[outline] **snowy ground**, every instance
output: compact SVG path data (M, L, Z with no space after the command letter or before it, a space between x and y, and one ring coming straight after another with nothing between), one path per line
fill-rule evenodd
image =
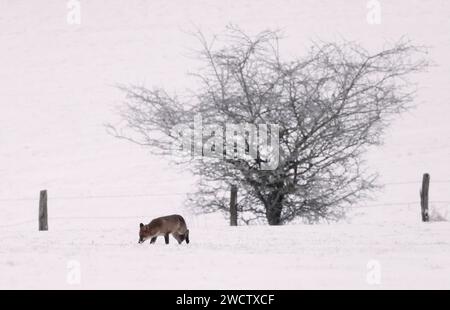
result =
M129 0L125 8L122 1L102 0L82 1L82 22L80 26L67 25L67 1L47 0L41 2L0 0L0 288L263 288L450 288L450 222L420 223L418 208L418 192L422 172L431 173L430 199L433 207L450 220L450 134L448 122L450 111L450 2L445 0L425 1L415 0L381 1L382 24L367 24L367 0L317 1L277 0L243 1L181 0ZM197 26L209 34L218 33L231 22L255 33L269 27L282 29L286 36L283 52L290 55L302 54L311 39L335 40L341 38L357 41L373 51L406 35L416 43L431 46L430 57L437 65L417 78L420 86L416 102L417 108L397 119L387 133L385 145L369 154L367 166L380 173L380 183L387 186L371 201L362 201L344 222L332 225L228 228L223 218L192 217L183 206L184 193L192 192L192 177L168 165L166 159L152 157L142 148L115 139L107 134L103 125L116 119L113 107L124 97L113 87L116 83L156 85L179 91L193 83L185 74L199 65L189 57L196 43L187 32ZM154 246L137 244L138 223L170 212L186 215L193 241L189 246L172 244L165 246L161 240ZM37 233L37 198L41 189L49 189L50 232ZM81 284L73 284L79 273Z
M386 220L373 223L372 216L355 215L355 220L332 225L292 225L281 227L267 227L263 226L243 227L211 226L190 218L191 243L179 245L172 239L167 247L161 237L154 246L148 243L138 244L138 219L53 219L49 232L37 232L35 223L0 229L0 289L157 289L347 289L450 289L450 222L420 223L415 209L404 209L402 213L411 215L403 221L388 221L393 212L385 210Z

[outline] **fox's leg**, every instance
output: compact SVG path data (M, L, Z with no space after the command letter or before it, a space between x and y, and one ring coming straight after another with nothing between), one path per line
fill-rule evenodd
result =
M168 244L169 244L169 235L167 232L164 236L165 239L165 243Z
M186 230L185 235L184 233L184 238L187 244L189 244L189 240L190 242L189 237L189 230Z
M152 239L151 237L150 244L151 244L155 243L157 238L158 237L153 237Z

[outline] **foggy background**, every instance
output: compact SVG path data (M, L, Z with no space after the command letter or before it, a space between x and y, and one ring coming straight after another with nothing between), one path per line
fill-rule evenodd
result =
M195 82L186 74L196 69L199 64L192 56L192 50L199 47L198 42L188 33L197 27L208 36L222 32L227 24L232 23L253 34L268 28L282 30L286 38L281 43L281 54L289 56L302 55L312 40L355 40L371 51L381 50L385 44L406 36L416 44L430 46L429 56L436 66L414 78L419 84L415 109L399 117L388 131L384 146L369 153L367 166L380 173L380 184L386 184L385 189L377 194L374 201L362 201L360 205L403 204L418 201L422 172L431 173L430 201L450 204L450 167L448 160L450 153L450 93L450 2L444 0L424 1L381 1L381 24L370 24L367 19L368 10L366 0L326 1L255 1L145 0L113 1L99 0L81 1L81 25L70 25L67 21L67 1L56 0L36 1L0 0L0 206L2 213L0 225L36 220L39 189L49 190L49 217L90 215L113 216L154 215L186 211L182 208L185 193L190 192L193 179L188 173L168 164L169 158L152 157L144 148L116 139L107 134L103 124L117 120L115 109L124 96L115 88L115 84L140 84L148 87L159 86L181 93ZM108 209L112 203L119 204L124 208ZM411 205L419 210L418 204Z

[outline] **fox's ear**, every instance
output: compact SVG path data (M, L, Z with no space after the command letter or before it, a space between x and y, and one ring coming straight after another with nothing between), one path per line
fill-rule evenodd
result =
M141 228L145 225L143 223L140 223L140 228Z

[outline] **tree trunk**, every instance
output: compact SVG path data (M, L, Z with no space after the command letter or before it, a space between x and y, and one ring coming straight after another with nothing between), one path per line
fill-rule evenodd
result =
M269 199L266 208L266 217L268 221L269 225L282 225L282 221L281 217L283 205L282 206L283 200L283 194L282 194L278 191L269 195Z
M281 217L281 212L282 208L281 204L278 204L267 209L266 212L266 217L268 221L269 225L280 225L282 224Z

